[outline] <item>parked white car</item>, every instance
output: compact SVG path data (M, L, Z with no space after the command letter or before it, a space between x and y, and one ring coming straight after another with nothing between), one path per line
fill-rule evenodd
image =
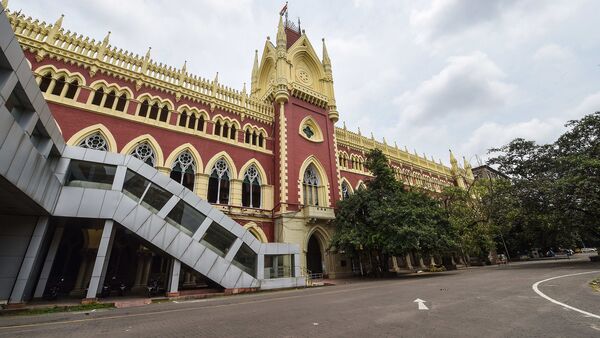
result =
M582 253L586 253L597 252L597 249L595 248L582 248L581 251Z

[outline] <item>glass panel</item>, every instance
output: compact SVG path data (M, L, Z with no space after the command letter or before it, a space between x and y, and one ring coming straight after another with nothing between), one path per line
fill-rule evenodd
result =
M123 191L127 196L131 198L137 202L141 199L148 186L150 182L141 176L136 174L130 170L127 170L123 187Z
M236 254L233 260L233 264L252 276L256 278L256 274L257 254L246 244L244 242Z
M179 227L181 231L191 236L192 236L204 220L207 217L201 213L197 210L188 204L180 200L167 216L167 221L172 224Z
M154 211L154 212L158 212L165 205L167 201L171 198L172 194L154 184L151 184L143 198L142 203L145 207Z
M202 244L209 248L222 257L226 255L236 238L236 236L231 233L227 230L223 228L219 225L217 223L213 222L208 229L202 238L200 242Z
M285 278L294 277L294 255L264 255L264 277L268 279L271 278Z
M90 188L111 190L116 170L116 166L80 161L71 161L69 171L67 178L66 185L70 186Z

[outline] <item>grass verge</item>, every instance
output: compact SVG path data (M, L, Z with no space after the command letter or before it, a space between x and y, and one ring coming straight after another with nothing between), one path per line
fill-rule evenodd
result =
M113 303L93 303L91 304L67 306L55 306L49 307L31 308L19 310L14 310L4 314L8 315L35 315L55 313L62 312L72 312L89 311L99 309L115 308Z

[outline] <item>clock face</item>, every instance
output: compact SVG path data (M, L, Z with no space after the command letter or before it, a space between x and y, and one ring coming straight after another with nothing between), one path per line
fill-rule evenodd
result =
M298 68L296 75L297 79L302 83L306 85L311 85L312 83L312 79L309 73L306 69L302 68Z

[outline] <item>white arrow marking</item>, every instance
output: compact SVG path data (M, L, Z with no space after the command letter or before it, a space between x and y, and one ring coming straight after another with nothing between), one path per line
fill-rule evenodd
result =
M418 310L429 310L429 308L424 304L426 301L419 298L418 298L413 301L413 302L418 303Z

